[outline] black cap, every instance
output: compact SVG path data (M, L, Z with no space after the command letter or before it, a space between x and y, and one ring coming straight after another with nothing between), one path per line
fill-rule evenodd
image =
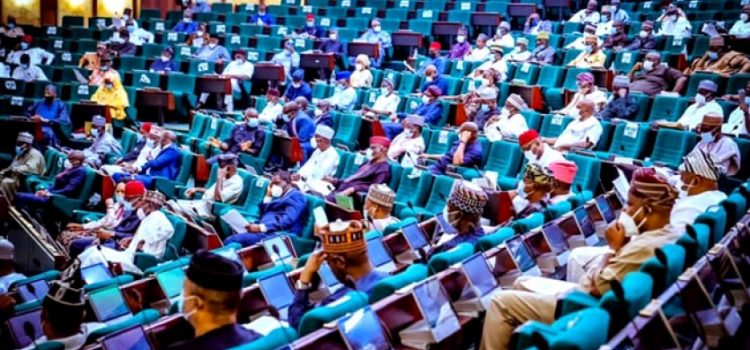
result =
M50 283L48 291L44 301L45 304L54 304L59 306L75 308L82 307L84 306L83 290L81 289L73 288L69 283L61 281L54 281Z
M240 291L242 288L242 278L244 271L243 267L237 262L205 250L200 250L193 255L188 267L186 275L190 281L203 288L211 290L230 292Z

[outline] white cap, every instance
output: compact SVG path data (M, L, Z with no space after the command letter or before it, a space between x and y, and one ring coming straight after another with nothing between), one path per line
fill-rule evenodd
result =
M14 258L14 246L11 242L4 238L0 238L0 260L13 260Z
M335 133L333 129L325 125L318 125L315 132L317 136L318 135L329 140L330 140L334 137L334 133Z

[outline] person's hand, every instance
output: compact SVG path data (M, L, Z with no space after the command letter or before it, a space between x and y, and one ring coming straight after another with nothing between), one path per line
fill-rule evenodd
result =
M460 140L465 143L469 141L472 135L471 131L464 130L466 131L462 131L460 135Z
M209 143L213 146L216 147L220 147L221 145L221 141L213 137L209 139Z
M632 70L635 71L641 70L643 68L643 64L642 62L638 62L633 66Z
M190 188L185 191L185 197L191 198L189 197L191 197L195 194L196 190L195 188Z
M217 179L222 179L226 178L226 174L227 174L226 168L222 168L224 167L220 168L219 168L217 172Z
M106 199L105 202L105 206L108 208L113 206L114 205L114 201L113 198L109 197L111 198Z
M83 229L83 225L78 223L70 223L67 225L67 229L75 231L78 231Z
M249 224L245 227L248 232L252 233L256 233L261 232L261 230L260 225L256 224Z
M108 240L114 236L114 235L112 232L104 230L100 230L98 231L97 232L97 239L101 242Z
M301 273L299 278L302 283L311 283L312 280L315 274L319 271L320 267L327 258L327 254L322 251L318 251L311 254L306 263Z
M330 183L332 183L336 180L332 177L327 175L323 177L323 180Z
M620 249L624 240L625 234L625 229L623 225L618 222L614 222L608 226L605 232L605 237L610 248L616 252Z
M240 144L241 151L245 152L249 152L251 149L251 142L249 141L247 141Z
M121 240L120 240L119 244L122 249L127 249L132 241L132 237L128 237Z
M355 189L353 188L348 188L345 190L338 193L345 196L347 196L352 195L355 191Z
M40 190L35 193L35 196L40 197L47 197L49 196L49 192L48 191L43 189L44 190Z
M370 110L370 107L368 105L364 105L363 103L362 108L362 110L366 112Z

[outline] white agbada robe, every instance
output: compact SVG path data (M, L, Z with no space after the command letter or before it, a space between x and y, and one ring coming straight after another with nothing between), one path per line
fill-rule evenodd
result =
M333 177L336 173L340 160L340 156L334 147L330 146L323 152L319 147L315 149L311 156L299 170L298 174L302 177L309 181L315 181L322 180L325 176L329 176Z
M283 109L283 105L278 102L274 104L267 103L264 108L259 115L259 120L271 123L275 122L276 118L282 113Z
M717 140L713 140L709 142L700 141L695 147L709 154L713 154L718 162L718 165L722 173L728 176L733 176L740 170L741 164L741 157L739 148L734 140L726 136L722 136Z
M718 204L721 201L727 198L726 194L717 190L712 191L707 191L679 199L675 203L670 214L670 224L679 230L684 230L685 226L693 223L697 216L705 212L708 207Z
M708 102L701 106L699 106L695 103L691 104L684 112L681 117L677 121L677 123L687 126L689 130L695 129L702 120L705 115L709 113L714 113L723 116L723 110L721 106L715 100L711 100L713 101Z
M520 135L529 129L525 118L519 113L509 116L507 109L503 108L499 117L499 118L484 126L485 135L491 142L500 141L504 139L517 139Z
M566 146L588 140L593 146L597 144L603 132L602 125L596 117L591 116L582 121L577 118L568 124L564 131L560 135L557 139L554 145L555 148Z
M235 174L229 178L226 178L223 182L220 190L221 200L214 196L217 183L216 182L205 190L202 199L181 199L174 201L176 208L186 215L193 217L198 217L205 220L210 220L215 217L211 211L213 201L231 204L236 203L240 196L244 187L244 181L239 174Z
M161 150L161 146L157 143L154 148L144 145L135 161L133 161L131 165L135 168L139 168L143 166L147 162L154 159L158 155ZM115 164L106 164L101 166L100 170L101 170L107 174L123 173L125 170L123 166Z
M417 163L417 157L425 151L426 147L423 137L419 136L413 138L409 138L404 131L394 138L388 150L388 157L394 161L398 161L398 158L402 155L401 165L404 167L414 167Z
M734 135L748 135L748 127L745 122L745 118L744 113L741 108L738 107L731 113L727 122L722 125L722 133Z

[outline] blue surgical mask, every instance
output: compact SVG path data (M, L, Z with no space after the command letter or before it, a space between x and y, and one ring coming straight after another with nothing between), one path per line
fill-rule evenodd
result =
M745 102L745 104L750 105L750 96L746 96L744 100Z
M718 52L708 51L708 56L711 61L714 61L718 59Z
M124 209L124 210L128 211L132 211L134 209L132 204L130 202L126 201L124 201L123 203L122 201L122 205Z
M593 52L593 47L591 45L587 45L584 47L584 51L587 53L589 53Z
M701 142L707 142L705 143L712 142L714 138L711 132L703 132L700 134L701 138Z
M29 46L28 43L24 42L23 41L20 45L21 50L27 50Z
M252 118L247 120L247 125L252 128L256 128L259 124L259 119L257 118Z
M15 149L15 154L18 156L22 155L25 152L25 148L21 146L16 146Z
M125 202L124 196L122 195L115 195L114 198L115 203L117 203L124 204Z
M146 146L151 147L149 148L154 148L155 144L155 141L152 139L147 139L146 142Z
M30 66L29 64L22 64L20 65L23 70L28 70Z
M480 106L482 107L480 107L483 112L487 112L491 109L490 108L488 105L484 104L482 105Z
M290 120L289 116L285 114L282 115L282 120L285 122L289 122Z

